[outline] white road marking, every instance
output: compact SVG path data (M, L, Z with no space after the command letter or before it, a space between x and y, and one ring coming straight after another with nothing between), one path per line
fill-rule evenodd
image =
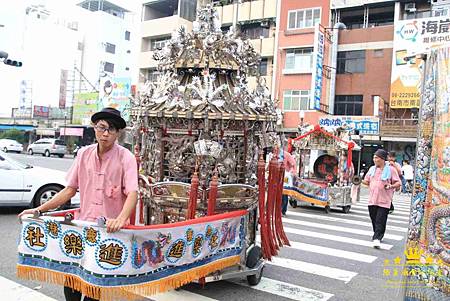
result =
M311 214L300 212L296 212L291 210L287 213L289 217L290 216L304 217L309 218L327 221L337 222L356 225L364 226L372 228L372 224L371 222L367 222L359 221L348 219L334 217L327 215ZM396 231L405 232L409 229L407 228L387 225L386 229Z
M192 301L217 301L217 299L210 298L199 294L194 293L184 290L172 290L165 293L162 293L146 297L152 300L157 301L171 301L175 300Z
M273 257L271 262L267 262L267 264L298 271L325 277L342 281L348 283L354 277L359 274L358 273L336 268L315 264L310 263L296 260L277 257Z
M317 223L298 220L283 218L283 223L287 223L305 226L331 230L336 231L347 233L351 233L356 234L368 236L372 237L373 236L373 232L371 231L351 228L332 225L323 224ZM386 233L384 237L387 239L397 240L401 240L405 237L403 236L397 235Z
M409 209L399 209L397 205L396 207L394 203L394 212L398 212L405 213L409 215L410 211ZM352 208L365 209L367 209L367 205L362 204L360 205L352 205Z
M250 286L245 280L237 281L228 281L230 282L253 289L279 296L292 300L299 301L325 301L329 299L335 295L328 293L315 290L284 282L268 278L263 277L258 285L254 286Z
M315 245L303 243L298 242L289 240L291 245L289 248L310 252L325 255L336 257L343 258L356 261L370 263L374 262L377 258L376 256L368 255L360 253L331 248Z
M388 217L388 221L391 218L409 221L409 214L399 213L394 211L394 213L389 215ZM367 207L365 210L361 210L352 208L350 211L350 212L362 214L367 215L365 216L369 217L369 213Z
M351 214L353 212L351 210L350 214L348 214L336 212L332 212L333 215L338 215L341 217L349 217L367 220L370 220L368 213L364 215L357 214L354 212L356 214ZM405 225L408 226L409 224L409 222L404 220L399 220L393 219L391 215L389 215L388 222L388 224L392 223ZM288 212L289 214L289 211Z
M284 227L284 232L288 233L316 238L323 239L340 242L350 244L364 246L368 247L372 247L372 242L367 240L363 240L352 238L341 236L317 232L298 229L288 227ZM393 245L381 243L381 249L390 250L393 246Z

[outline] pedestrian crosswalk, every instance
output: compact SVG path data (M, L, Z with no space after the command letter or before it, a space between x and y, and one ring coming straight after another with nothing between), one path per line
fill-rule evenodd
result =
M179 290L175 290L162 294L147 297L143 300L165 301L174 300L196 300L203 301L226 300L241 300L251 298L253 293L258 293L258 300L304 300L309 301L358 300L345 295L346 285L353 283L359 276L367 278L366 269L383 271L382 266L388 252L390 257L402 256L404 241L407 231L409 215L409 200L405 197L400 198L396 196L394 213L389 215L386 233L380 250L373 249L371 239L372 233L372 227L367 208L368 202L367 197L363 197L359 203L352 206L350 213L345 214L340 210L332 210L330 214L326 214L322 208L306 207L288 208L287 217L283 217L284 229L291 242L291 246L282 249L279 255L266 263L263 277L257 286L249 286L245 279L234 279L224 282L224 286L234 286L233 291L238 291L238 295L221 294L215 285L207 284L205 288L201 289L196 285L189 285ZM27 299L22 299L21 294L10 284L6 286L0 278L0 290L7 288L18 293L17 298L7 298L13 300L53 301L54 299L47 297ZM381 271L378 278L382 279Z

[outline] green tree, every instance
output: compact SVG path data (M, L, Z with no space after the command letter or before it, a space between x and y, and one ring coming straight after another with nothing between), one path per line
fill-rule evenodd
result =
M23 144L27 142L27 139L24 132L17 129L10 129L0 133L0 139L10 139L15 140Z

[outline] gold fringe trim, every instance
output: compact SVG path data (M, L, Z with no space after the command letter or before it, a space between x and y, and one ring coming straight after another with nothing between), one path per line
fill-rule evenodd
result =
M56 271L38 267L34 267L23 265L17 265L17 275L19 278L67 286L89 297L104 301L121 300L135 300L146 296L150 296L158 293L162 293L182 286L195 280L206 276L211 273L240 263L240 256L238 255L232 257L221 259L199 267L193 268L187 271L157 280L146 283L131 285L126 285L115 287L103 287L90 284L86 282L78 276L63 273Z

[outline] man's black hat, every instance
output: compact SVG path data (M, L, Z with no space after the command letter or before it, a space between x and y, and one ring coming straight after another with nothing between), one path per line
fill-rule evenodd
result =
M124 119L121 116L121 112L113 108L107 107L108 108L103 108L101 111L96 113L92 115L91 120L94 123L98 121L99 120L111 120L115 126L119 129L123 129L126 127L126 123Z

